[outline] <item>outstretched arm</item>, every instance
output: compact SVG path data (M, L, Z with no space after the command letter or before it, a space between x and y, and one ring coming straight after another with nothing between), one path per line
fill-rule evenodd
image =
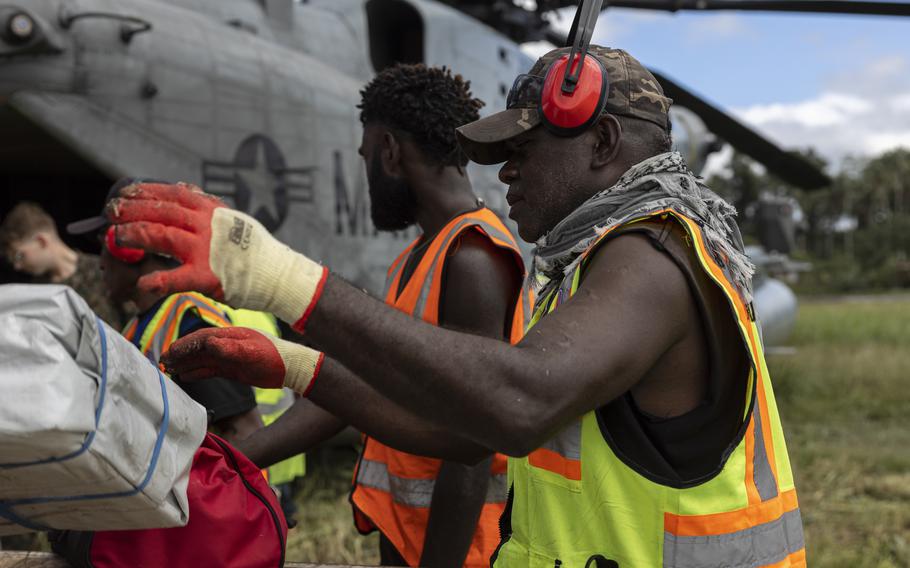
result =
M409 411L385 397L338 362L330 358L323 358L319 376L326 378L325 385L314 383L308 397L299 401L277 421L241 444L241 449L262 468L310 449L330 437L349 424L386 444L407 452L474 464L490 454L489 450ZM311 350L304 346L268 336L256 330L237 327L203 329L175 342L161 359L173 375L184 381L193 381L217 375L268 388L279 388L298 361L306 359Z
M186 189L169 187L166 192L132 188L130 200L114 203L109 213L115 222L126 223L118 228L119 243L176 256L185 263L178 270L149 274L138 285L168 292L180 287L214 293L239 306L270 311L308 333L344 365L389 398L429 422L457 432L481 446L516 455L526 455L575 418L614 399L637 383L666 351L686 337L691 295L679 269L641 237L626 234L605 244L588 265L585 279L577 294L533 328L517 347L499 341L431 326L389 308L335 276L327 277L318 265L278 243L252 218L225 208ZM296 387L306 391L316 374L316 365L305 366ZM336 380L328 374L317 376L320 388L332 389Z

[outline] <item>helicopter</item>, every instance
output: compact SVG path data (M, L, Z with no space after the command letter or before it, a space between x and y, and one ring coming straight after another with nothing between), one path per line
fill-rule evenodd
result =
M376 293L380 289L388 263L416 233L380 233L371 225L365 171L357 152L362 132L358 116L359 89L378 71L398 62L447 66L471 81L473 94L486 102L485 113L504 108L512 79L530 68L534 60L521 49L522 42L538 39L565 41L548 23L547 14L574 2L540 0L530 8L508 1L432 0L8 0L0 6L0 186L0 215L21 199L37 200L61 223L96 214L112 181L123 176L189 181L257 218L281 240L323 262L355 284ZM753 157L783 179L805 188L822 187L829 178L812 164L780 148L666 76L656 75L677 105L671 110L676 145L697 171L722 138ZM870 10L886 10L884 2L732 2L647 1L612 2L608 5L672 9L757 5L826 5L830 12L863 5ZM471 165L469 171L476 193L505 219L507 206L496 166ZM92 249L93 243L79 243L79 248Z

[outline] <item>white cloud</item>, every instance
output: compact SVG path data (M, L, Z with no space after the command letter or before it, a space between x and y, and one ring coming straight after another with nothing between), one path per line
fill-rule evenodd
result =
M784 148L814 148L837 168L847 156L870 157L898 147L910 148L910 77L908 61L902 57L892 56L872 62L863 69L832 78L818 96L798 102L754 105L746 108L734 109L734 113Z
M758 105L735 111L747 121L760 126L772 123L795 123L809 128L842 125L850 120L873 110L872 104L863 98L843 93L822 93L818 98L797 103Z
M894 111L901 112L910 112L910 93L905 93L905 94L892 97L891 102L891 106Z
M747 25L741 16L733 14L721 14L719 15L705 16L689 23L686 33L687 39L691 42L703 43L720 40L727 40L733 38L741 39L754 33Z
M899 147L901 148L910 149L910 129L902 131L881 132L867 135L865 138L865 145L873 154L882 153Z

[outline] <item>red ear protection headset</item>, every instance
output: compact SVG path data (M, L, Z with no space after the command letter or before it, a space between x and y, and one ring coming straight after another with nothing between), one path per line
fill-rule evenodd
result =
M130 248L117 245L114 226L110 226L107 230L105 236L105 246L114 258L128 264L135 264L141 262L145 256L145 251L141 249Z
M594 124L601 114L606 104L609 88L608 74L602 63L587 51L604 0L585 0L579 5L567 41L567 46L572 45L571 54L561 57L552 63L546 75L540 95L539 109L543 124L553 134L564 137L576 136Z

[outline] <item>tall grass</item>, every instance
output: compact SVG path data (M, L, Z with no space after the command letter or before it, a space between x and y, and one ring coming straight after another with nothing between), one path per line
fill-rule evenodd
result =
M910 567L910 297L866 301L833 300L804 302L792 343L797 349L794 355L770 357L769 362L795 471L811 567ZM311 473L305 478L300 500L303 513L299 527L291 532L288 558L297 561L376 564L376 539L360 537L353 528L347 497L354 455L337 451L310 462Z
M797 350L796 355L771 357L769 362L795 473L805 527L810 565L837 567L910 567L910 298L875 301L828 301L803 303L793 343Z

